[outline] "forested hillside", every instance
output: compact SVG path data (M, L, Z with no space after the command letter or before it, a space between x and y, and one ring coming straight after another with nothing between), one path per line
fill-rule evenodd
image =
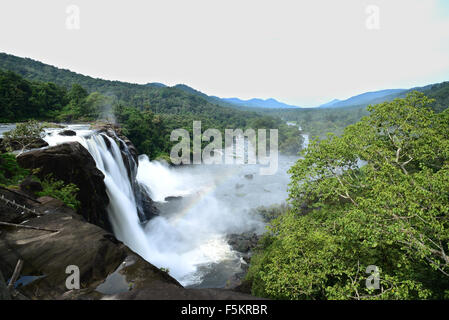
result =
M141 85L96 79L53 67L33 60L20 58L5 54L0 54L0 122L15 122L30 119L47 120L63 122L83 122L101 119L119 121L141 152L149 154L153 158L160 156L167 157L172 144L169 139L172 129L184 128L192 132L192 121L202 121L202 129L216 128L222 131L227 128L252 128L279 129L279 147L281 152L296 154L302 145L302 137L296 128L289 127L280 118L251 111L245 111L211 103L206 96L186 86L166 87L157 84Z
M313 137L324 138L328 132L334 133L338 135L342 134L345 127L357 122L364 116L368 115L367 104L335 108L319 108L297 109L272 109L268 110L261 108L256 109L252 108L245 108L241 110L251 110L256 111L262 114L266 114L279 117L287 121L295 121L302 127L303 131L307 132ZM449 81L441 83L413 89L404 92L396 93L371 101L372 105L387 101L391 101L397 98L405 98L407 94L416 91L423 93L430 98L435 99L429 106L436 112L441 112L449 106Z
M403 98L369 107L370 114L359 122L346 128L341 136L332 136L327 139L313 141L304 154L291 169L292 179L289 190L290 209L273 222L256 256L252 258L248 279L252 283L253 294L278 299L449 299L449 222L448 218L449 210L449 108L438 114L433 109L437 105L421 93L415 92ZM377 272L379 283L377 288L367 286L366 273Z

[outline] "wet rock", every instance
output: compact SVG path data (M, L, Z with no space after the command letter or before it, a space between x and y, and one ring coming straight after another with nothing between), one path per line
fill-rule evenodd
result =
M239 292L225 289L186 289L172 284L168 284L162 281L155 280L151 286L144 287L132 290L128 292L106 297L103 299L111 299L154 300L263 300L263 299Z
M232 234L228 235L228 242L231 247L236 251L242 253L247 253L249 252L256 247L259 241L260 237L260 236L255 233L253 233L247 232L249 233L236 234Z
M181 200L184 198L181 196L167 196L169 197L165 197L164 201L176 201Z
M142 259L119 241L108 239L109 233L97 226L86 222L83 218L67 207L57 209L57 203L53 202L54 211L39 218L30 219L26 224L51 230L57 230L57 232L16 228L3 228L0 237L0 271L4 274L11 274L19 257L25 261L21 275L45 275L20 288L20 292L29 298L38 299L59 299L70 298L74 294L66 294L68 290L64 284L68 276L65 272L67 266L76 265L80 271L80 289L85 291L76 293L77 297L93 298L98 299L104 295L93 292L100 283L104 282L108 275L114 272L127 257L132 256L135 262L125 274L129 282L135 283L137 287L150 286L155 279L163 282L180 286L178 282L165 273ZM47 198L46 207L51 206L52 201Z
M30 177L27 177L21 182L19 186L20 190L31 197L35 197L37 192L39 192L43 190L43 188L40 182L34 180Z
M251 294L251 285L245 278L247 273L249 269L251 258L253 251L258 245L260 238L258 234L250 232L239 234L232 234L228 235L228 243L234 251L236 251L240 254L241 260L240 267L242 271L239 273L233 275L227 282L226 288L230 289L247 294Z
M25 206L28 208L30 208L38 203L38 201L28 196L21 191L0 187L0 221L4 222L15 223L20 223L29 216L20 207L13 205L9 202L13 202L20 206Z
M76 132L72 130L66 129L68 130L64 130L58 133L59 135L64 136L76 136Z
M5 227L0 227L0 273L11 275L19 257L25 262L20 276L39 275L30 282L18 287L14 299L76 299L80 300L115 299L207 300L212 299L228 300L237 299L249 300L257 298L234 291L221 289L185 289L166 272L150 264L119 241L111 234L99 227L85 221L83 217L77 214L58 200L47 197L38 198L43 203L35 206L36 211L47 213L38 218L30 219L25 223L30 226L38 227L53 231ZM66 289L66 281L68 275L65 271L68 265L78 266L80 273L80 289Z
M17 161L22 167L30 169L41 168L37 175L42 179L51 173L56 180L62 180L66 183L74 183L80 190L78 193L78 199L81 203L79 213L88 221L111 231L106 209L109 199L106 193L106 187L104 183L104 175L96 166L95 161L89 153L82 145L77 142L71 142L44 149L30 151L17 157Z
M185 202L184 200L185 198L181 196L167 196L169 197L165 197L164 201L161 201L155 202L155 204L159 211L163 213L165 217L169 218L170 217L178 214L184 209L188 202L188 197Z
M153 200L149 196L145 188L136 181L134 183L134 193L136 198L137 210L139 218L142 223L147 221L157 216L159 212Z
M11 296L8 289L4 278L1 271L0 272L0 300L11 300Z
M47 142L42 139L37 139L30 145L30 149L35 148L41 148L49 146Z

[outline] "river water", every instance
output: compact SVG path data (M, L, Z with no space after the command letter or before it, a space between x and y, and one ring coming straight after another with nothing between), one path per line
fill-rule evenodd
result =
M279 155L278 170L274 175L259 175L260 165L195 165L171 167L164 163L149 160L146 155L140 156L136 180L145 188L160 210L160 215L145 224L141 224L137 215L136 202L117 144L110 138L101 136L90 129L88 125L70 125L66 128L77 132L77 136L62 136L57 133L62 129L46 129L45 139L51 146L70 141L78 141L90 152L98 167L105 175L105 182L110 200L108 212L116 237L155 266L169 270L170 274L185 286L202 287L223 287L231 276L241 271L241 258L227 243L226 236L232 233L255 232L261 234L264 230L265 225L253 209L258 207L284 203L287 196L287 188L290 178L287 172L298 158ZM103 139L110 139L112 148L108 149ZM12 127L1 126L0 133Z

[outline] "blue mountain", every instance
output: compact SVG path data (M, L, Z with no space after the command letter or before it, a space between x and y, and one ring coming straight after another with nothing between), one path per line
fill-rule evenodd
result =
M382 102L391 100L399 96L407 90L405 89L386 89L388 90L383 90L365 93L351 97L345 100L333 100L325 104L319 106L319 108L335 108L351 106L362 105L374 104Z
M280 102L275 99L271 98L265 100L256 98L248 100L242 100L238 98L223 98L220 100L239 106L249 107L268 108L276 109L285 108L299 108L298 106L290 105Z

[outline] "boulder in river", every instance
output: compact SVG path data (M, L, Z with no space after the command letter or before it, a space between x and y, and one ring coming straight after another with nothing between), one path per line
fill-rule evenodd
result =
M246 233L238 234L232 234L228 235L228 243L233 249L234 250L244 254L249 252L255 248L258 244L260 237L260 236L255 233L247 232Z
M58 133L59 135L64 136L76 136L76 132L72 130L66 129L68 130L64 130Z

